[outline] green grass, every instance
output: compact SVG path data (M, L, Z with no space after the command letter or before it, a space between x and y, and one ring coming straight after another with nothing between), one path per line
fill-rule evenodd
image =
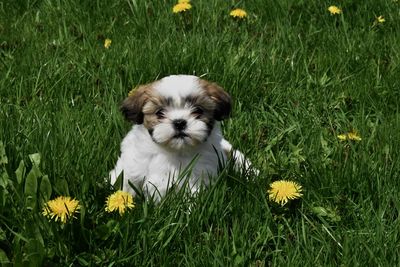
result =
M38 0L34 1L4 1L0 3L0 134L5 150L0 156L0 260L5 266L140 266L145 265L220 266L397 266L400 261L400 115L399 111L400 97L400 5L398 1L310 1L300 0L264 1L193 1L193 9L183 16L171 14L174 1L58 1ZM220 84L232 95L234 104L232 118L223 123L224 134L237 148L246 153L261 172L257 178L227 170L215 177L216 183L193 200L185 198L182 192L169 195L160 205L137 199L135 209L122 217L104 212L105 198L114 191L104 179L117 159L120 142L131 126L123 119L117 108L131 87L176 73L201 75ZM69 195L81 201L82 209L75 219L64 225L50 221L40 214L43 202L60 195ZM269 183L278 179L293 179L304 187L304 197L282 209L269 201L266 192ZM356 129L363 139L359 142L340 142L336 135ZM238 22L228 16L232 7L243 7L249 14L245 22ZM326 10L331 4L343 8L343 14L333 16ZM34 165L28 156L40 152L40 166ZM374 24L375 16L383 15L387 21L380 25ZM103 47L105 37L113 40L109 50Z

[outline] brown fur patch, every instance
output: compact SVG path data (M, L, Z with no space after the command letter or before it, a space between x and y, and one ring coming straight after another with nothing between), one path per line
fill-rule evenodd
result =
M124 115L127 120L133 122L137 124L142 124L144 116L142 109L145 104L152 96L152 90L154 83L139 86L137 90L135 91L129 96L124 100L120 108L121 111Z
M202 114L196 119L203 121L207 126L209 131L211 131L213 127L215 120L215 111L217 104L214 100L209 97L204 91L201 95L190 96L186 98L186 103L188 103L194 110L197 106L203 110L203 114Z
M148 129L153 129L155 125L157 125L158 124L160 119L157 117L156 112L161 109L164 109L168 104L168 100L163 97L157 94L153 94L148 100L144 106L143 108L144 120L143 125Z
M220 121L228 117L229 117L231 110L232 105L231 102L231 98L228 93L224 91L224 89L215 83L210 82L199 78L199 82L201 86L205 92L216 104L216 106L214 112L214 118L219 121Z

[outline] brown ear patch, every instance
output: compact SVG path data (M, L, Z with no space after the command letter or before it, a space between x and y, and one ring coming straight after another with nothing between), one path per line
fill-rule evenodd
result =
M124 115L127 120L132 122L136 124L142 124L144 116L142 109L145 104L151 96L152 84L147 84L145 85L141 85L124 100L120 108L121 111Z
M211 82L205 80L199 79L199 82L201 86L205 91L208 96L216 103L216 107L214 113L214 118L219 121L220 121L229 117L231 110L232 106L231 102L231 98L228 93L224 91L224 89L215 83L211 83Z

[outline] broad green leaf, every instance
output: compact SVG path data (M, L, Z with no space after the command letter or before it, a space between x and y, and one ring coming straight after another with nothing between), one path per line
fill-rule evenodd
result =
M60 179L54 185L55 187L55 191L59 194L65 195L69 195L69 190L67 181L64 179Z
M8 174L5 169L3 170L0 169L0 203L3 207L5 205L7 194L8 196L8 192L7 188L8 186L11 182L9 177Z
M83 266L90 266L89 262L81 256L78 256L77 259L80 265Z
M311 208L313 212L314 213L319 216L326 216L328 215L328 211L323 207L317 206L318 207L313 207Z
M29 157L32 163L33 164L37 166L39 166L41 161L41 155L38 153L33 153L35 154L30 154Z
M2 141L0 141L0 165L4 165L8 163L8 158L7 158L4 145Z
M0 171L0 188L1 186L4 190L6 188L9 182L9 177L6 171L5 171L1 173Z
M239 266L243 264L244 258L244 257L240 255L236 255L234 261L234 266Z
M40 185L40 194L42 198L43 201L46 202L50 199L52 191L52 189L50 181L47 175L44 175L42 178Z
M17 183L20 184L21 184L25 175L26 171L26 169L25 164L23 160L21 160L17 169L15 172L17 180Z
M1 249L0 250L0 263L3 267L3 264L6 264L10 263L10 262L5 252Z
M319 206L315 207L313 207L311 208L312 212L318 216L325 217L329 220L333 222L337 222L341 220L341 218L334 209L329 208L329 207L326 208Z
M118 177L113 185L114 189L117 190L122 190L123 186L123 171Z
M3 207L5 207L6 203L6 200L9 196L9 194L7 190L5 189L1 190L0 191L0 205Z
M38 181L37 180L39 176L38 175L40 172L35 165L34 165L29 173L26 178L24 191L25 195L26 207L29 209L33 209L36 205L36 198L37 190L38 184L37 186Z
M32 175L33 176L37 179L38 179L43 175L40 170L38 166L37 165L33 165L28 175Z

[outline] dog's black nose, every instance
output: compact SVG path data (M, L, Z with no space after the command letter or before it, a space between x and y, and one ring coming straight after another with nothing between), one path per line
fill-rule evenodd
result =
M181 131L185 129L187 124L187 121L182 119L175 119L177 120L173 120L173 124L175 129Z

